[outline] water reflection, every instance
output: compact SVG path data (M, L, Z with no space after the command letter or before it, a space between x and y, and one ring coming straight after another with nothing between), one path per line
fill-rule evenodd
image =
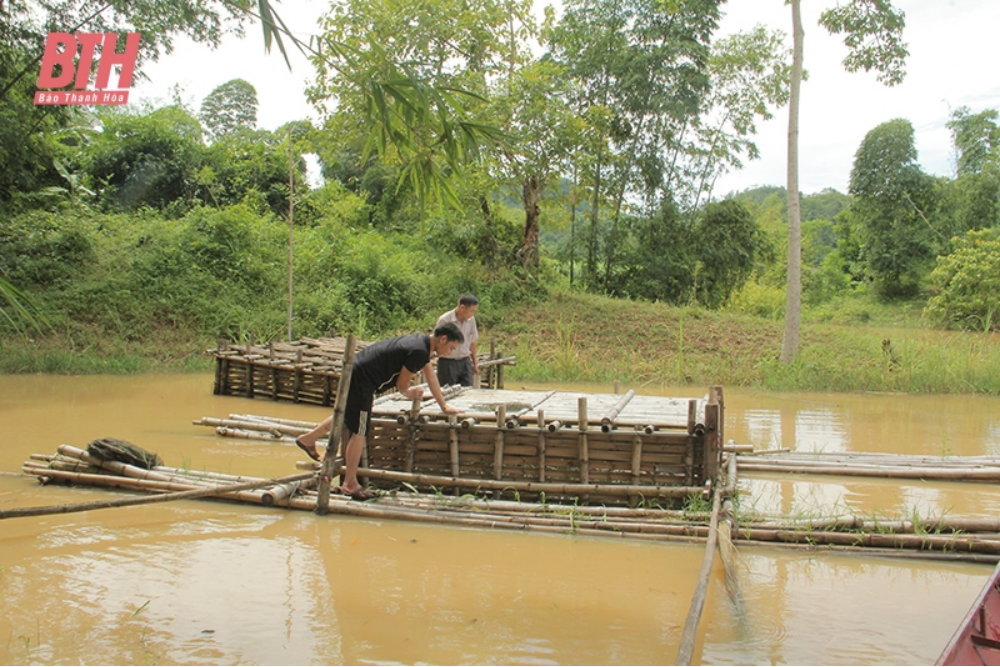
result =
M0 617L9 637L0 639L0 664L151 663L243 664L375 663L660 664L674 660L702 557L702 547L476 530L336 517L223 503L192 501L0 522ZM729 602L717 567L704 613L695 661L712 664L856 664L933 662L992 570L985 565L890 560L745 547L739 552L742 607ZM319 421L326 409L210 395L210 376L88 378L0 377L0 471L16 471L32 452L51 453L60 442L82 446L96 437L118 436L159 452L169 465L253 475L286 474L302 456L293 446L215 438L211 430L190 425L191 419L240 412ZM742 442L812 451L990 454L998 447L1000 400L877 396L781 395L727 391L726 437ZM1000 492L987 485L756 474L742 480L744 510L790 515L845 513L996 516L1000 511ZM0 508L79 502L117 495L103 490L37 486L25 478L0 476ZM684 389L665 391L678 396L695 395Z

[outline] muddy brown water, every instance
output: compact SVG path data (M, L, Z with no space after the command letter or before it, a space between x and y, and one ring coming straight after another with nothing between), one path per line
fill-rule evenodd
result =
M633 542L610 538L541 535L350 518L209 501L180 502L0 521L0 664L459 664L672 664L677 650L703 556L702 546ZM735 607L726 595L717 561L693 659L704 664L926 664L934 661L990 574L991 565L747 548L739 551L739 578L744 604ZM0 471L16 472L31 453L53 453L61 442L81 446L104 435L125 439L159 453L168 465L260 476L291 475L302 454L293 446L217 438L211 429L190 424L199 417L249 413L320 421L328 412L322 408L212 395L210 375L117 377L0 376ZM752 393L726 389L726 437L760 447L787 447L807 451L871 451L916 454L1000 454L1000 398ZM742 480L745 506L761 513L990 516L1000 515L1000 491L993 485L759 475ZM30 478L0 475L0 509L77 502L120 496L120 492L38 485ZM662 389L668 395L697 396L701 391Z

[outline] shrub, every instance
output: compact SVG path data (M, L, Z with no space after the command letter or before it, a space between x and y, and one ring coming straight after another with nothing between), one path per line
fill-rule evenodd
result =
M930 281L940 292L929 299L923 314L931 321L948 326L987 331L1000 329L1000 254L1000 230L995 228L969 232L963 237L953 238L954 250L948 255L938 258L937 264L930 276Z

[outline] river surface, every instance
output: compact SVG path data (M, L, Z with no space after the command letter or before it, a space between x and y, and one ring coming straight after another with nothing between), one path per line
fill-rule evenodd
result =
M632 542L611 538L542 535L363 519L209 501L177 502L0 521L0 664L673 664L703 558L702 545ZM693 661L708 664L933 664L993 570L991 565L744 547L738 554L742 606L727 598L717 559ZM323 408L213 395L210 375L120 377L0 376L0 472L16 473L32 453L52 454L62 442L83 448L96 437L123 438L162 455L167 465L267 477L293 474L302 455L294 446L217 438L213 429L190 424L194 418L249 413L318 421L329 413ZM1000 398L758 393L726 389L725 438L761 447L833 452L869 451L935 455L1000 455ZM998 516L1000 491L989 484L930 483L760 474L741 480L745 511L810 516L852 512L877 516ZM0 474L0 510L119 497L123 492L38 485L30 478ZM705 393L688 388L656 392L689 398ZM609 387L572 387L607 393Z

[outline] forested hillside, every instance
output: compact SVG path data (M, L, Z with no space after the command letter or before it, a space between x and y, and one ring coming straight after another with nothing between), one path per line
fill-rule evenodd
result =
M323 113L323 123L295 122L273 130L257 127L257 91L244 80L225 81L195 110L178 99L163 107L35 107L30 99L47 30L124 30L141 20L162 36L146 43L137 67L161 54L172 34L207 40L254 19L228 3L172 0L131 8L72 0L65 11L34 12L15 2L0 9L0 301L4 371L149 369L133 361L104 365L76 359L153 359L177 366L217 338L262 340L352 332L367 339L426 327L464 291L480 296L482 326L513 331L507 316L571 291L755 318L767 332L784 317L788 237L786 191L777 185L719 197L714 186L720 174L743 166L756 155L755 123L774 114L788 100L789 54L784 35L756 28L717 39L720 2L570 1L539 26L528 3L354 0L332 5L324 25L326 45L314 51L315 85L306 93ZM1000 304L1000 133L997 110L960 107L949 122L959 166L954 178L931 177L920 170L910 121L897 118L872 129L858 148L847 194L827 190L801 198L804 320L863 324L879 309L895 307L909 325L996 331ZM322 186L306 183L306 156L314 156L322 171Z

